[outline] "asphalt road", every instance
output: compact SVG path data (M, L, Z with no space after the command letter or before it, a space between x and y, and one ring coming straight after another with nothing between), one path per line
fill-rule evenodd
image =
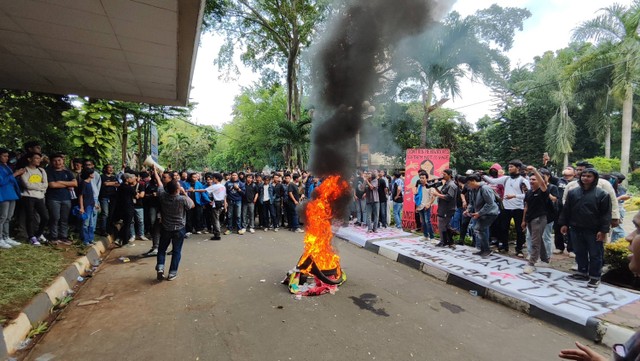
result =
M536 360L556 360L559 349L572 346L576 336L500 305L487 301L414 270L338 239L336 243L348 280L336 294L296 300L280 282L288 269L294 266L301 254L303 234L281 231L277 233L258 231L254 234L224 236L222 241L208 241L208 235L193 236L186 241L179 276L175 281L156 282L154 269L155 258L132 259L129 263L119 262L117 257L144 253L151 242L137 242L136 247L113 250L96 276L89 279L60 319L33 349L27 360L394 360ZM77 306L78 302L92 299L110 293L115 294L95 305ZM599 351L607 353L602 347L596 346Z

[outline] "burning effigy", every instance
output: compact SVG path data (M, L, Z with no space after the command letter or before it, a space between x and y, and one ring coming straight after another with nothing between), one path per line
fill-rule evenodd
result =
M363 114L371 110L370 101L380 85L380 70L393 64L393 49L399 43L422 32L446 12L453 0L352 0L347 3L333 20L317 48L312 51L312 71L314 90L313 100L314 106L310 168L313 174L324 179L322 183L313 193L312 199L304 208L305 228L304 251L295 268L289 272L283 282L293 294L310 296L333 292L347 279L340 265L340 259L332 244L333 235L331 227L332 220L341 220L348 205L353 198L349 180L354 171L358 152L356 138L363 124Z
M291 293L298 294L305 296L320 295L328 292L333 293L337 287L346 281L346 276L340 266L340 258L332 244L333 235L331 225L334 214L332 207L338 200L349 195L351 191L349 183L340 176L330 176L324 180L320 186L314 191L314 197L305 207L306 230L304 242L304 251L295 269L290 271L283 282L288 286Z

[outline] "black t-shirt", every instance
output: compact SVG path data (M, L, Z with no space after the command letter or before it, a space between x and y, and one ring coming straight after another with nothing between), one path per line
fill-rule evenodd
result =
M134 198L136 194L135 188L128 184L124 183L118 188L117 197L117 206L121 214L128 214L133 212L134 206Z
M47 168L46 170L48 182L67 181L72 181L75 179L73 174L69 170L65 169L59 170L55 170L52 168ZM48 200L62 201L66 201L71 200L71 196L70 191L66 188L48 188L46 192L46 196Z
M257 186L255 182L250 183L252 184L245 184L245 195L243 199L244 204L245 203L253 203L255 196L258 192L258 190Z
M361 177L357 177L354 183L355 194L358 199L363 199L364 191L364 186L363 188L364 183L364 179Z
M277 183L279 184L274 185L274 200L277 202L284 198L285 196L285 186L281 183Z
M300 195L298 191L298 186L293 181L289 183L287 187L287 194L285 195L286 199L288 202L292 202L290 197L289 195L290 191L294 197L296 201L299 201L300 197Z
M105 182L117 182L117 178L115 174L110 175L102 174L101 177L102 184L100 190L99 198L111 198L115 196L117 192L118 187L114 186L105 186Z
M158 187L155 181L150 181L152 182L147 183L145 189L144 205L148 207L158 207L159 205L157 192L158 194Z
M136 195L140 193L145 192L146 187L147 186L143 183L140 182L136 184L135 189ZM140 198L138 199L134 199L134 207L139 209L144 207L144 198Z
M387 200L387 192L388 188L386 179L384 177L380 177L379 179L378 177L378 185L379 201L382 202L386 202Z
M547 207L549 199L549 188L544 193L539 187L536 191L530 190L526 192L525 198L525 202L527 209L525 217L527 222L539 217L547 215Z

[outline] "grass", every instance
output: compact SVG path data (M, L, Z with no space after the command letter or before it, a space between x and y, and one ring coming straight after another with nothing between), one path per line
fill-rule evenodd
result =
M76 247L71 247L63 249L45 246L41 247L35 247L24 245L7 250L0 250L0 298L0 321L8 322L16 317L31 299L45 288L69 265L77 258L78 254Z

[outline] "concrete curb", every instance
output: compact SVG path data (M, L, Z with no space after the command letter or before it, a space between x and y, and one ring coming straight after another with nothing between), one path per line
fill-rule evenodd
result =
M422 272L439 280L468 291L475 296L481 297L496 302L533 317L586 338L610 347L618 343L623 343L634 334L634 330L610 323L595 317L589 319L586 326L543 310L532 304L485 287L436 267L432 266L385 248L381 248L370 241L366 241L364 249ZM340 238L348 242L348 240Z
M46 320L49 316L52 308L58 299L63 298L66 292L71 289L79 282L77 277L86 275L91 268L107 250L110 242L106 239L96 240L96 244L87 249L87 255L77 258L74 263L69 266L42 292L36 295L20 314L17 318L9 322L8 326L4 328L0 326L0 330L2 337L0 337L0 360L4 360L16 351L33 327Z

